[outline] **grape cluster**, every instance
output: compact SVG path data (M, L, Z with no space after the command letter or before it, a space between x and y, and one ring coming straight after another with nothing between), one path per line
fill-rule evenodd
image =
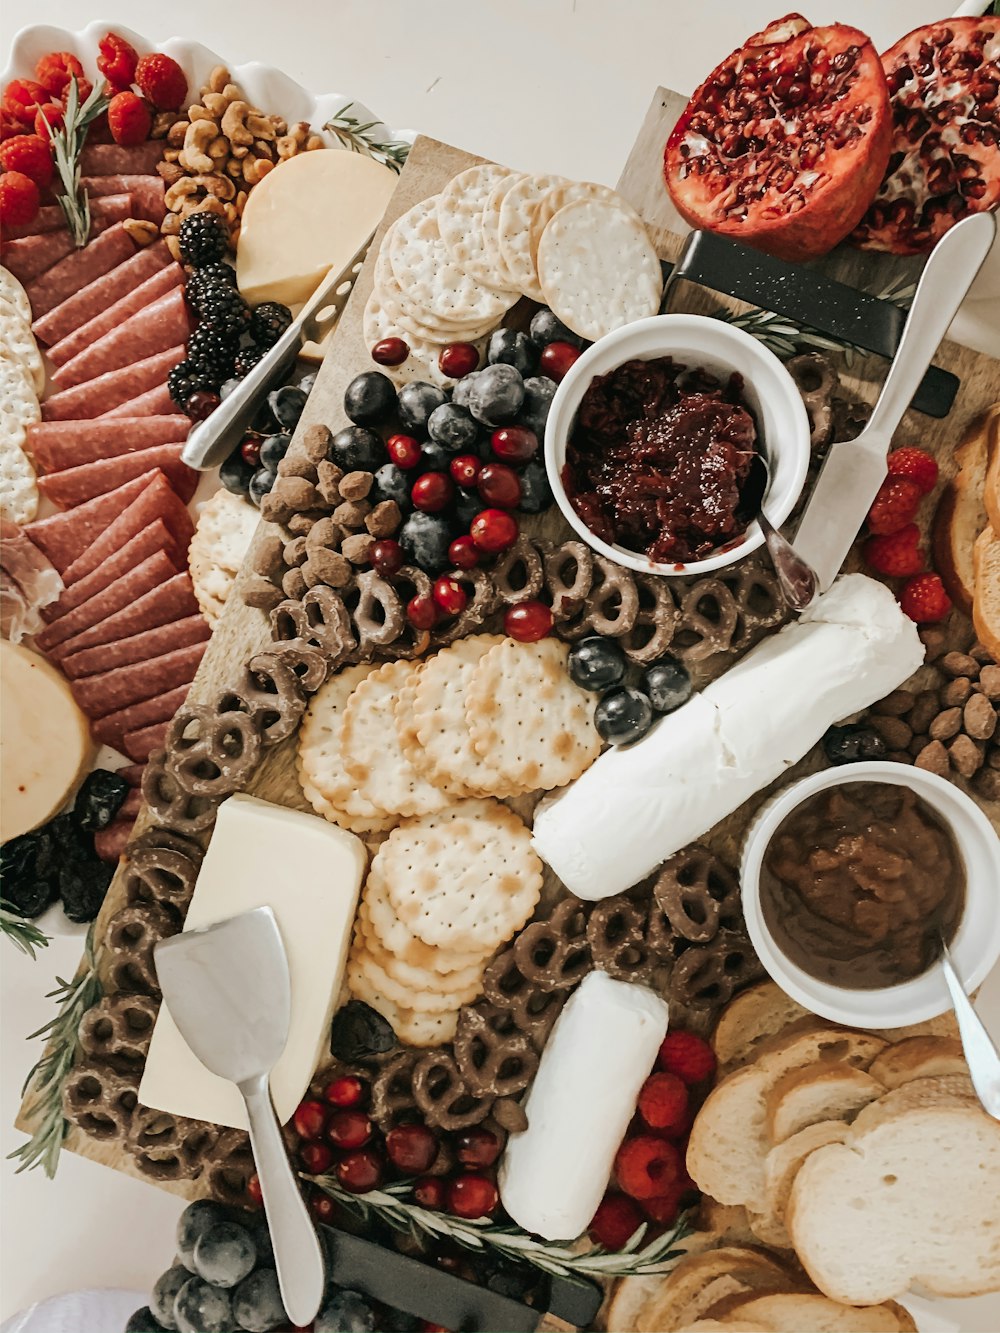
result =
M278 465L288 449L294 431L316 379L315 372L302 377L297 384L286 384L268 394L265 405L259 410L237 447L220 468L220 481L231 492L246 497L259 506L262 497L270 491L277 477ZM231 378L220 387L223 399L238 386L238 378Z

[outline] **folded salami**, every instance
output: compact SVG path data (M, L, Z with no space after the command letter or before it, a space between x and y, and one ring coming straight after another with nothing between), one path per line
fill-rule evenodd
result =
M167 374L184 356L184 345L179 345L56 394L42 404L42 420L92 419L157 387L164 387Z
M90 205L91 217L90 239L92 239L115 223L136 216L134 202L130 193L120 192L95 200ZM56 204L40 209L34 220L22 229L24 238L29 239L58 236L65 246L59 258L70 253L76 247L65 226L65 216ZM5 227L5 237L0 246L5 265L8 251L17 238L14 229ZM53 258L46 268L57 261Z
M75 357L59 366L51 378L58 391L63 391L186 343L191 327L191 320L182 287L175 285L150 304L135 310L125 319L111 326L96 341L80 350Z
M120 416L135 417L145 415L165 415L177 413L177 405L171 397L165 382L132 399L127 401L101 414L102 419L116 418Z
M191 426L191 420L183 414L174 413L164 416L121 417L112 428L101 418L77 421L40 422L27 427L27 448L39 472L55 472L114 456L136 452L163 444L183 443Z
M100 591L48 626L36 639L36 645L52 657L60 658L70 651L62 646L67 640L97 626L153 589L173 578L177 572L170 560L162 550L155 552Z
M176 561L173 539L162 519L156 519L103 561L85 577L68 586L58 601L48 608L45 618L49 623L55 622L104 590L157 551L164 551L177 571L179 567Z
M145 450L100 460L37 478L39 489L54 503L63 508L71 508L119 486L131 478L156 468L161 469L182 500L189 502L197 486L198 474L181 461L182 443L155 446Z
M157 471L148 475L147 483L122 510L63 571L63 578L67 588L86 577L106 559L152 522L162 520L172 537L171 557L179 568L184 563L194 528L190 514L171 487L162 472Z
M25 286L34 319L38 320L79 289L123 263L135 253L135 245L119 221L82 248L74 250Z
M70 255L75 249L73 240L69 232L53 232L5 241L0 250L3 264L24 285L29 284L66 256Z
M211 629L202 615L194 615L171 623L159 626L117 642L84 649L63 658L60 664L62 670L69 680L81 679L115 667L135 664L177 649L206 641L210 637Z
M94 722L91 730L96 740L119 748L121 740L129 733L170 720L187 697L189 685L185 683L165 693L156 695L107 715Z
M154 274L90 320L80 326L50 348L48 354L50 360L58 367L62 367L96 344L107 334L172 290L183 285L184 274L180 264L173 264ZM63 387L63 382L53 375L53 381ZM138 353L128 360L140 359Z
M154 173L158 163L162 160L165 145L162 140L148 140L140 145L124 147L114 144L89 144L84 147L80 157L80 169L83 176L90 176L135 174L146 175Z
M144 765L154 750L162 748L165 742L169 721L164 721L127 734L123 738L121 748L131 758Z
M165 191L164 181L157 175L136 174L83 177L80 183L90 199L92 212L103 196L122 194L131 194L133 202L133 216L159 224L164 218L166 211L164 199Z
M200 613L189 575L183 572L160 584L107 618L60 644L54 655L61 658L91 646L111 643L134 635L148 629Z
M32 327L36 338L45 345L53 345L78 327L93 318L160 269L171 266L175 262L163 240L138 251L116 267L89 282L64 300L43 317L36 316Z
M1 252L11 240L42 235L64 229L66 224L62 209L56 204L41 206L31 221L23 224L4 224L4 235L0 245ZM118 191L107 191L109 195Z
M70 688L81 710L91 718L96 719L189 682L193 679L206 647L203 641L153 659L107 671L71 683Z
M120 813L110 824L96 832L93 839L96 854L100 859L110 863L117 862L124 852L130 838L136 816L123 817Z
M91 543L95 541L116 516L129 506L154 478L148 475L139 477L123 486L69 512L59 513L34 522L25 529L27 535L62 574Z

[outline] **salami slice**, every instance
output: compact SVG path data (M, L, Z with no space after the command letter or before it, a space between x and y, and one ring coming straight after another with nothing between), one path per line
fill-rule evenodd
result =
M116 863L124 853L130 839L135 821L135 816L122 817L120 813L109 825L95 832L93 840L95 852L100 859L109 863Z
M127 174L83 177L80 183L90 197L92 212L102 197L124 193L132 195L134 212L132 216L159 224L167 213L164 201L165 189L164 181L157 175L145 175Z
M141 784L142 774L145 766L144 763L136 763L131 765L127 765L115 770L120 778L128 782L131 787L137 787Z
M114 144L87 144L80 155L80 168L82 176L120 175L133 174L147 175L155 173L157 165L163 158L165 143L161 140L150 140L136 146L124 147Z
M148 525L158 520L163 522L172 538L171 557L179 568L183 565L194 530L193 522L187 509L174 492L162 472L149 473L148 482L127 506L62 572L64 582L68 588L87 576L112 554L123 546Z
M95 236L111 224L132 217L146 217L145 213L139 211L139 201L126 185L122 183L118 189L101 191L101 197L91 198L90 205L92 224L91 236ZM67 231L65 216L59 205L46 205L40 208L31 222L17 226L4 225L4 238L0 245L0 252L4 252L13 240ZM160 184L160 216L148 219L157 222L163 220L163 183L158 178L138 177L109 178L117 182L154 180ZM147 208L153 199L148 190L143 190L142 206Z
M173 264L154 274L99 314L76 329L49 349L48 358L58 367L62 367L96 344L107 334L175 288L182 286L185 277L180 264ZM63 386L57 375L52 378L59 387ZM129 359L138 359L138 354Z
M206 641L212 632L203 616L195 615L151 629L117 642L84 649L62 659L60 667L69 680L79 679L108 670L110 666L125 666L145 661L171 651Z
M4 236L0 244L1 252L11 240L42 235L65 229L66 221L62 210L57 204L41 206L32 220L26 223L13 225L4 223ZM108 194L117 193L109 190Z
M33 331L37 339L45 345L52 345L81 325L93 318L160 269L170 266L175 262L163 240L137 252L118 266L89 282L63 301L44 316L34 318Z
M139 762L145 763L153 751L163 747L169 726L169 721L165 721L140 730L129 733L123 737L121 748L129 757Z
M118 222L82 248L76 249L25 286L34 319L38 320L82 287L123 263L135 253L135 247L122 222Z
M139 308L55 371L51 378L58 391L64 391L186 343L192 324L182 289L176 285L144 308Z
M111 670L70 683L70 688L78 705L87 716L95 719L120 710L127 706L166 692L193 680L206 646L203 642L143 662Z
M184 345L179 345L55 394L42 404L42 417L45 421L91 419L157 387L164 386L169 370L184 357Z
M163 416L120 417L113 427L102 418L79 421L40 422L27 427L27 448L39 472L53 472L96 461L102 458L143 450L157 445L184 442L192 422L182 413Z
M162 519L157 519L137 534L118 550L110 555L86 576L67 588L57 602L47 610L46 620L50 623L58 620L105 589L157 551L163 551L171 561L175 571L179 572L172 538Z
M99 623L59 645L58 656L63 657L88 647L109 643L132 636L150 628L200 613L189 576L185 573L176 575Z
M185 683L165 693L156 695L103 717L94 723L92 730L94 737L103 744L109 744L119 748L121 740L127 733L170 720L186 699L190 686Z
M73 240L67 231L53 232L5 241L0 250L3 264L23 284L29 284L76 249Z
M72 650L62 650L61 645L71 638L99 625L155 588L173 578L177 572L168 556L161 550L154 553L99 592L48 626L35 640L36 645L45 652L60 658Z
M144 415L155 415L159 416L177 413L178 409L164 382L147 391L139 396L101 414L100 419L113 419L120 416L129 417L136 417Z
M133 502L154 478L148 474L67 513L59 513L34 522L25 529L27 535L62 574L100 535L117 516Z
M198 474L181 461L182 443L161 445L140 451L106 459L38 477L38 488L54 503L64 509L72 508L120 485L136 476L157 468L163 471L173 488L185 503L191 499L197 486Z

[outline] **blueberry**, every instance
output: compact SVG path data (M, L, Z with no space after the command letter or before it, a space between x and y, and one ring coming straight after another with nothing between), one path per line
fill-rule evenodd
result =
M247 495L255 469L252 465L247 463L242 456L241 450L238 446L233 452L221 465L219 471L219 479L222 485L231 493L242 496Z
M76 795L73 808L73 816L79 828L87 832L95 832L108 826L116 815L129 791L129 784L116 773L106 769L94 769L84 780Z
M850 763L868 760L883 760L886 756L888 747L882 736L871 727L861 724L851 724L830 727L822 738L823 749L830 763L837 766Z
M70 921L80 924L92 921L98 913L102 905L114 873L115 866L95 858L91 861L82 863L64 862L58 870L58 887L65 914Z
M530 322L529 330L532 340L541 347L555 341L566 342L576 347L583 347L586 341L574 333L558 319L550 309L544 308L537 311Z
M194 1271L207 1282L222 1288L233 1288L251 1272L256 1261L256 1249L248 1231L233 1221L221 1221L207 1230L194 1242L193 1251Z
M123 1333L161 1333L164 1327L153 1315L148 1306L137 1310L130 1316L124 1328Z
M303 376L298 383L298 389L307 396L311 393L316 381L318 372L313 371Z
M399 530L398 539L409 560L430 574L439 574L448 564L448 548L451 538L451 532L448 520L442 516L418 511L409 515Z
M507 328L500 328L493 333L488 344L487 357L488 364L508 364L517 369L522 376L530 376L537 366L538 347L529 336L522 332Z
M363 427L354 425L343 429L333 436L329 449L330 459L346 471L374 471L386 461L387 456L383 442L377 434Z
M287 433L281 432L266 437L261 446L259 456L261 465L271 471L277 472L278 465L287 452L291 442L291 437Z
M219 1204L210 1200L201 1199L189 1204L184 1210L178 1220L176 1237L177 1253L179 1261L193 1274L197 1271L193 1263L193 1252L196 1241L211 1228L227 1220L226 1210Z
M416 472L421 473L428 471L448 471L452 453L442 445L433 441L425 441L421 447L420 465Z
M233 1315L240 1328L250 1333L267 1333L285 1323L287 1318L281 1298L276 1272L273 1268L261 1268L246 1277L235 1290L232 1297Z
M189 1276L177 1295L174 1304L174 1316L179 1333L233 1333L233 1316L231 1299L228 1292L213 1286L197 1276Z
M322 1308L313 1325L314 1333L375 1333L375 1313L371 1305L357 1292L345 1289L337 1292Z
M257 1264L263 1266L274 1265L273 1245L269 1229L265 1216L249 1217L246 1224L252 1238L257 1254Z
M249 486L249 499L259 507L263 496L270 492L276 480L276 473L268 468L260 467L252 475Z
M395 388L391 380L381 372L369 371L356 376L347 387L344 396L344 410L349 419L359 425L372 424L391 414L396 409L397 397Z
M623 650L616 640L597 636L589 636L575 643L568 653L568 670L572 680L581 687L589 690L600 691L619 684L624 678L627 664Z
M361 1001L351 1000L336 1013L332 1021L330 1047L333 1058L349 1063L365 1060L386 1053L397 1045L393 1028L382 1015Z
M549 507L554 500L546 469L543 463L533 460L526 465L520 475L521 487L521 499L518 507L525 513L538 513Z
M174 1313L174 1305L178 1294L184 1285L191 1279L191 1275L183 1265L174 1265L161 1275L154 1286L149 1303L149 1307L154 1315L167 1330L176 1330L178 1326Z
M371 498L377 503L386 500L395 500L404 511L410 509L410 481L406 473L393 463L386 463L375 472L375 493Z
M307 398L307 392L298 387L286 385L268 394L266 403L278 424L288 429L294 429L304 409Z
M459 487L456 491L456 495L454 503L454 511L459 529L460 535L468 532L472 520L487 506L477 492Z
M447 400L445 393L439 388L426 382L416 381L404 386L399 393L398 400L400 420L406 430L425 436L430 416L436 408L444 404Z
M485 425L499 426L513 421L524 402L524 383L520 372L510 365L498 364L487 367L478 373L469 396L468 408L474 418Z
M433 410L427 424L428 434L431 440L453 454L465 452L475 444L479 433L477 425L466 408L450 403L444 403Z
M468 407L472 389L481 371L473 371L463 377L455 384L451 401L457 406Z
M523 425L534 431L540 441L544 438L545 427L551 403L557 388L556 382L545 376L534 376L524 381L524 401L518 416L518 423Z
M672 657L667 657L646 669L641 678L641 687L649 698L655 711L659 713L671 712L686 702L694 691L689 672L684 665Z
M652 705L646 695L633 687L622 687L612 690L601 698L596 707L594 718L596 729L602 739L616 745L627 745L639 740L648 732L654 717Z

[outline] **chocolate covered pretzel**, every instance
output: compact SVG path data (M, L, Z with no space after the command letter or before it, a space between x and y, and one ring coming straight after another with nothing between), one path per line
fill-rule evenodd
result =
M125 1135L124 1145L140 1172L154 1180L167 1181L197 1178L202 1172L205 1156L217 1141L220 1132L218 1127L144 1106L140 1103L135 1107Z
M693 844L670 858L663 864L653 884L652 897L672 935L693 944L704 944L713 940L721 929L736 930L743 928L739 881L736 874L704 846ZM658 952L675 952L662 937L654 936L649 941Z
M91 1057L76 1063L67 1075L62 1091L63 1118L90 1137L102 1141L122 1139L127 1132L138 1099L137 1094L140 1070L122 1071Z
M538 1067L539 1054L528 1034L519 1030L509 1009L481 1000L460 1010L453 1046L456 1065L467 1086L477 1095L502 1099L516 1096L529 1085Z
M120 1071L142 1071L160 1003L150 996L121 992L105 996L83 1015L78 1030L79 1043L88 1061L105 1063Z
M646 940L647 909L623 894L607 898L594 905L588 921L587 934L594 966L616 979L634 982L649 981L656 965L656 959Z
M446 1131L460 1130L479 1123L487 1117L495 1097L492 1093L478 1094L465 1081L453 1054L444 1049L426 1052L417 1061L412 1070L412 1089L414 1100L426 1123Z
M243 711L221 711L214 704L183 704L170 722L165 739L165 770L183 790L192 796L220 801L243 787L257 766L261 752L260 733L253 718Z

